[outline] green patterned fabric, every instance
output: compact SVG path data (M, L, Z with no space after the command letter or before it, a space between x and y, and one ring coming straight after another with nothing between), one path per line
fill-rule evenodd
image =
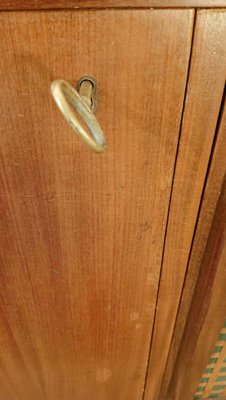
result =
M226 360L225 356L226 350L226 321L220 333L216 344L208 361L207 365L199 382L194 398L194 400L203 399L207 399L220 398L226 389ZM212 374L214 374L213 377L216 376L213 381Z

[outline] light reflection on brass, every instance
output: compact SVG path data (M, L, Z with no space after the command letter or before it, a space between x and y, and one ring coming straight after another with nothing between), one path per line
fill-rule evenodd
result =
M83 79L80 84L79 94L68 82L61 80L56 80L51 83L51 92L54 99L60 110L78 136L96 153L102 153L106 151L106 141L102 130L97 120L92 111L95 107L93 101L93 81L88 79ZM73 107L88 127L91 134L89 134L87 129L84 129L72 108Z

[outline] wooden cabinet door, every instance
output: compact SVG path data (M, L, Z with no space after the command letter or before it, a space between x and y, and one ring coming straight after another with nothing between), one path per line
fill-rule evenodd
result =
M167 216L190 56L194 14L193 10L98 10L94 11L0 12L0 100L2 107L0 123L1 135L1 178L0 185L1 217L0 240L1 245L0 290L0 398L6 400L142 400L163 248ZM74 84L84 73L95 77L99 85L99 107L97 115L108 140L108 151L103 155L96 155L80 143L58 111L51 97L49 88L52 80L62 78Z

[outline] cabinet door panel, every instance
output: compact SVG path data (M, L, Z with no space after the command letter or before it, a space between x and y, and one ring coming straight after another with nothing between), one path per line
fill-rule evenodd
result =
M156 298L168 208L190 52L193 23L193 10L99 11L37 12L13 12L0 14L0 73L1 82L0 101L3 106L0 123L1 131L1 219L0 317L1 321L0 342L1 354L0 385L1 397L5 400L63 400L107 400L136 400L142 398ZM49 87L52 79L63 78L73 83L84 74L94 76L99 84L99 108L97 114L108 139L108 152L102 156L93 154L78 140L60 114L50 96Z

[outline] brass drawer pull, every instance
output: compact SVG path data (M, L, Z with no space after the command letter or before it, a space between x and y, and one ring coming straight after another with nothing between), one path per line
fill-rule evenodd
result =
M106 149L106 141L102 130L92 110L95 111L96 107L95 99L93 95L95 91L95 81L91 78L85 77L80 79L79 84L79 92L74 89L73 86L64 80L56 80L51 83L51 92L54 99L60 110L73 129L80 137L94 152L103 153ZM82 119L90 130L91 136L87 131L77 117L72 108L74 108Z

